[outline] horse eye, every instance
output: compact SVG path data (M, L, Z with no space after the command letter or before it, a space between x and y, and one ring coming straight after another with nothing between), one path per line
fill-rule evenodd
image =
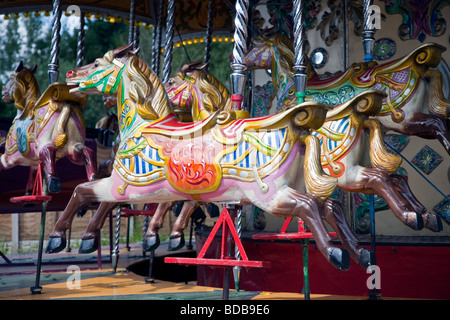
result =
M98 67L99 63L98 61L95 61L94 66L96 69Z
M171 79L169 79L168 82L169 85L172 85L173 84L173 80Z

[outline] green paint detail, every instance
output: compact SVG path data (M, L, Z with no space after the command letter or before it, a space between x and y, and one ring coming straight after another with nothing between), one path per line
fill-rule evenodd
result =
M315 101L329 105L334 107L335 106L342 104L358 95L360 93L367 90L367 88L359 88L353 85L348 81L340 86L332 90L322 91L308 89L306 92L307 97L311 97Z
M271 156L275 155L278 151L278 150L267 145L262 142L256 137L248 132L244 132L244 140L248 142L254 146L260 151L264 153L266 155Z
M144 148L145 148L147 144L145 139L141 139L141 140L138 144L133 147L126 150L121 150L117 151L118 155L126 157L131 157L135 155L139 152Z

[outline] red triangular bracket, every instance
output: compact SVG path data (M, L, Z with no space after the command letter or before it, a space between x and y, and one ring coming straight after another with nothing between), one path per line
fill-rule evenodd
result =
M44 202L49 201L53 198L52 197L47 195L44 195L43 185L42 166L41 162L39 162L34 185L32 193L32 195L28 195L10 198L10 201L14 203L40 204Z
M209 235L198 256L199 259L204 258L204 256L211 243L219 229L222 225L222 238L221 255L221 259L224 259L226 250L227 241L226 237L227 237L226 227L228 226L228 230L230 231L232 235L236 245L238 248L242 258L242 260L248 261L248 258L244 249L241 241L237 233L233 222L230 216L228 209L225 206L222 212L214 227Z
M215 225L211 231L202 248L199 253L197 258L186 258L166 257L164 261L167 263L176 263L190 265L208 265L222 267L238 266L243 267L251 267L266 268L270 267L270 262L262 261L255 261L249 260L235 227L228 210L225 206ZM221 259L217 259L203 258L221 226L222 228ZM239 251L241 258L239 261L233 257L226 256L226 251L228 244L228 230L231 234Z

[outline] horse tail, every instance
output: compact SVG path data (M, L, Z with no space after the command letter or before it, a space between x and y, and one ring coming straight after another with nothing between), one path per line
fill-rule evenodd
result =
M67 142L68 138L65 132L66 125L70 116L71 110L71 108L69 104L62 104L61 109L61 111L58 117L54 131L54 140L53 142L56 147L56 148L60 148L64 147Z
M315 136L311 135L307 135L303 140L306 147L304 162L304 176L307 193L314 195L322 201L326 200L333 192L337 185L337 179L325 173L322 168L320 156L320 140Z
M384 142L382 128L379 120L369 119L364 121L364 127L369 129L370 135L370 157L371 163L373 167L385 168L391 174L395 172L400 166L402 162L402 158L396 155L389 152L386 147Z
M450 117L450 101L446 99L443 93L443 84L442 75L440 71L436 69L429 69L424 74L425 78L429 79L428 92L428 104L429 112L437 115L441 115L447 118Z

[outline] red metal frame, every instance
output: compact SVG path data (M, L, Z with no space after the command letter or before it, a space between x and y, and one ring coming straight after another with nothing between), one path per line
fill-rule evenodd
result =
M40 162L39 162L35 180L35 183L33 188L32 195L28 195L15 197L10 198L10 201L14 203L42 204L44 202L50 201L52 198L52 196L46 195L43 194L43 189L42 166Z
M219 218L200 251L197 258L188 258L166 257L165 260L166 263L175 263L187 265L207 265L221 267L228 267L232 266L247 267L266 268L270 267L270 263L265 261L255 261L249 260L238 234L237 233L235 227L228 210L225 206ZM221 259L214 259L204 258L204 257L216 234L222 225ZM241 256L241 260L238 260L233 257L227 256L226 251L228 243L228 231L230 232L238 249Z
M310 231L306 229L304 223L302 219L298 219L298 232L286 232L288 226L292 219L292 217L286 218L281 230L280 233L266 233L256 234L252 236L253 239L262 240L281 240L285 239L294 241L301 239L313 239L314 235ZM336 237L336 232L330 232L330 237Z

